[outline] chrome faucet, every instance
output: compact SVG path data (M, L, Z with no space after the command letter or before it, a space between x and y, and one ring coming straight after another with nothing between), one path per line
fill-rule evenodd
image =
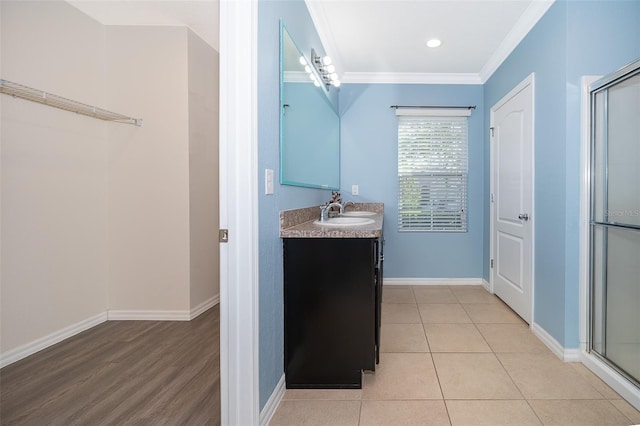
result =
M344 206L339 203L333 202L326 205L324 205L320 206L321 213L320 214L320 221L322 222L326 220L328 220L328 211L333 207L338 207L341 215L344 211Z
M343 208L341 212L341 213L345 213L343 212L345 211L347 206L352 205L353 205L354 207L355 203L351 201L348 201L344 202L342 206L343 206Z

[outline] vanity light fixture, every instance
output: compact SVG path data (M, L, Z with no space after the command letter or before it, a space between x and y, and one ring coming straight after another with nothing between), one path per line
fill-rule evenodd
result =
M330 86L339 87L340 83L337 73L335 71L335 67L332 63L330 56L319 57L313 48L311 51L311 60L312 64L325 85L328 89Z
M426 45L431 48L435 48L438 47L442 44L441 40L437 39L431 39L426 42Z

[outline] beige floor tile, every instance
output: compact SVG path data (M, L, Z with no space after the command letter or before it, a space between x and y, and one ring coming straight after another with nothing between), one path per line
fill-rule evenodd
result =
M411 323L418 324L422 322L418 311L417 305L413 304L383 303L382 304L382 317L381 319L383 324L404 324Z
M640 424L640 411L636 410L633 406L624 400L620 399L610 401L614 406L628 418L632 424L637 425L635 424Z
M360 418L360 426L396 426L400 425L405 426L450 425L444 401L427 400L411 401L404 400L402 401L363 401Z
M579 425L583 426L628 425L628 419L607 400L530 400L529 403L535 412L545 425Z
M414 288L414 293L416 302L424 304L427 303L458 303L458 301L453 294L450 289L446 287L442 288L434 288L431 286L424 286L422 287Z
M577 362L568 364L572 367L598 391L601 395L607 399L621 399L621 396L616 392L597 376L593 373L585 366L582 363Z
M478 329L494 352L537 352L548 353L549 349L532 333L526 324L522 323L520 324L477 324Z
M384 285L384 290L382 291L385 291L390 288L393 289L411 289L414 287L410 285Z
M362 396L362 389L287 389L283 397L283 400L360 400Z
M428 342L432 352L491 352L490 348L474 324L424 324L425 331L427 336Z
M524 321L504 304L501 301L500 303L472 304L462 304L464 309L474 323L513 323L524 324Z
M523 399L521 394L494 354L490 353L432 353L433 358L443 394L445 399Z
M413 292L412 288L405 288L385 287L383 290L383 303L416 303Z
M459 303L472 303L474 304L479 303L483 304L488 303L501 303L499 299L494 295L488 292L481 286L452 286L451 289L454 295Z
M422 324L384 324L381 328L381 344L380 348L381 352L429 352L426 336Z
M471 400L467 401L457 400L447 400L446 404L451 421L453 426L464 425L469 425L480 426L485 425L490 426L509 425L541 425L541 423L527 402L523 400Z
M365 374L363 388L363 400L443 399L431 357L429 353L382 353L375 373Z
M526 399L604 399L602 395L568 363L563 362L551 353L497 353L496 355Z
M420 304L418 306L423 323L472 323L471 318L466 313L460 304Z
M269 426L282 426L286 425L297 426L335 426L339 425L344 426L357 426L359 421L360 407L360 401L335 401L317 400L313 401L309 400L289 400L281 402L272 419Z

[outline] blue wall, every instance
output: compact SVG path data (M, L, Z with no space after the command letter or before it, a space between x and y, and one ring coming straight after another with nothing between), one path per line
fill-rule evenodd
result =
M640 56L640 1L561 1L556 2L484 86L485 118L488 128L491 107L529 74L535 72L535 159L536 165L535 188L535 305L534 320L567 348L579 347L579 246L580 80L583 75L608 74ZM489 259L489 204L485 199L485 258ZM485 166L489 168L489 138L485 142ZM485 192L489 192L489 174L485 178ZM484 277L488 279L489 271L485 266Z
M272 1L260 0L258 7L258 108L259 226L259 375L260 409L264 406L284 372L283 311L283 278L282 243L279 237L279 211L317 205L330 199L330 191L304 188L275 184L274 195L264 195L264 168L273 169L277 176L280 169L279 147L280 133L279 125L280 101L279 83L280 63L280 20L283 20L289 32L299 48L308 55L312 47L320 53L323 49L316 31L303 0Z
M483 99L482 86L473 85L345 84L340 87L341 145L341 185L343 199L358 202L385 202L384 228L385 246L385 276L395 278L414 277L425 278L482 277L482 260L484 211L482 202L484 165L483 160ZM397 117L390 105L478 105L469 119L469 180L468 203L468 233L446 233L398 232L397 209L398 186L397 177ZM350 195L352 184L359 184L359 196Z
M640 1L567 1L567 62L566 157L566 236L565 281L566 289L565 347L577 347L579 343L579 229L580 151L580 126L581 78L585 75L606 75L640 58Z

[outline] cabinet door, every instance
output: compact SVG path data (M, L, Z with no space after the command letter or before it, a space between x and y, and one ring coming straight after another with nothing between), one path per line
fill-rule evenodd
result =
M375 368L375 311L375 265L373 239L284 239L285 356L285 371L288 388L336 388L361 387L361 370Z

